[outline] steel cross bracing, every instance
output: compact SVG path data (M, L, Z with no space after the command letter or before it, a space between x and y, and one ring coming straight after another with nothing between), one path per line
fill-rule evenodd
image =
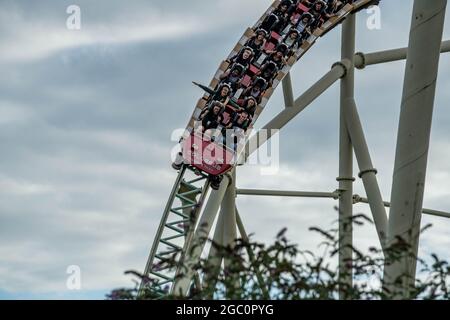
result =
M270 139L274 130L281 130L337 81L341 80L341 144L339 184L338 191L328 192L283 191L236 189L236 178L227 177L223 180L219 189L207 193L208 185L206 177L199 177L205 184L202 189L195 188L179 191L186 168L181 170L174 186L165 211L144 274L159 279L159 284L152 289L163 294L169 291L174 294L187 295L194 279L198 287L202 285L199 276L190 268L197 262L205 248L206 238L210 237L214 221L220 221L215 227L214 240L221 239L222 244L232 242L238 228L242 237L246 234L241 220L236 210L235 198L237 194L248 195L332 198L340 200L340 213L351 217L353 204L357 202L369 203L382 248L386 245L388 222L385 208L391 204L382 200L376 177L377 171L373 166L354 98L354 68L363 69L367 66L406 59L409 48L403 48L366 54L354 52L355 24L354 15L349 15L344 23L342 45L342 60L334 64L331 70L299 97L294 99L291 79L288 73L282 82L286 108L262 128L269 132L258 139L255 134L246 145L245 159ZM158 250L161 243L169 246L172 253L180 253L178 268L164 273L160 270L156 270L154 260L164 258L166 251L161 255ZM360 171L359 175L365 186L367 199L352 194L354 180L350 158L355 153ZM167 223L169 214L177 215L182 219L176 222L189 222L189 229L173 228L175 224ZM339 237L345 241L342 246L352 242L352 230L341 229ZM450 217L450 213L423 208L422 213L445 217ZM352 256L343 249L338 269L342 270L344 263L341 263ZM450 52L450 41L443 41L439 52ZM195 207L194 220L189 220L185 211ZM163 232L166 228L178 233L173 236L163 237ZM173 239L183 239L183 245L173 245ZM185 202L175 208L173 203L176 198ZM265 285L262 278L258 277L261 288L265 292ZM198 200L193 200L185 192L199 196ZM351 286L352 282L351 278L340 279ZM423 19L434 12L430 10L423 15ZM415 0L415 4L430 2L423 0ZM439 0L442 9L445 0ZM189 270L183 274L180 267ZM345 292L341 292L341 298L345 298ZM442 25L440 20L436 26ZM222 208L218 217L219 208ZM140 284L142 289L145 284ZM162 290L165 285L167 290Z
M176 271L177 266L176 262L180 260L185 241L194 228L196 218L200 211L201 205L205 199L209 185L209 181L206 175L194 170L189 167L185 167L180 170L163 214L146 266L140 288L141 293L144 288L150 290L157 295L164 296L171 288ZM168 259L172 263L165 263Z

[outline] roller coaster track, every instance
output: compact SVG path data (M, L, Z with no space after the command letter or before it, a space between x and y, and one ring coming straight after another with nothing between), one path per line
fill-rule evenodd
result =
M172 290L175 279L184 261L184 255L191 245L193 232L198 226L198 218L209 195L210 184L207 175L190 166L184 166L179 172L171 192L153 243L143 275L143 279L140 286L140 290L149 289L156 295L163 296ZM267 89L262 97L261 102L256 109L251 126L255 123L277 87L297 61L311 49L315 42L341 23L347 16L371 5L378 4L378 0L360 0L344 6L335 16L326 21L310 35L297 51L290 57L286 64L278 73L271 87ZM280 4L280 0L276 0L252 28L247 29L225 61L221 64L209 86L213 90L219 85L220 81L219 77L229 68L230 64L227 60L239 53L261 24ZM206 106L209 95L205 94L199 101L186 128L185 139L194 129L194 125L201 112ZM165 264L168 259L175 260L175 264Z

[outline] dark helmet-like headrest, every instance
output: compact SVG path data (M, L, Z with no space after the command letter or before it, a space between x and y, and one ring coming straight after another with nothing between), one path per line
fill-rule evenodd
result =
M248 46L246 46L241 49L241 53L242 55L244 51L250 51L252 55L254 54L254 50L250 47Z
M277 64L274 62L272 61L270 61L266 63L263 68L265 70L269 69L274 70L278 69L277 68Z
M264 35L265 39L268 35L268 32L266 30L262 29L258 29L256 32L256 36L257 35L261 34Z
M282 52L283 54L287 54L286 53L288 50L289 49L287 45L283 43L282 43L278 45L276 51L278 52Z
M321 4L322 8L326 8L327 7L327 3L325 1L321 0L317 0L314 4L313 6L316 6L317 4Z
M294 33L298 34L299 36L299 31L295 28L291 28L289 31L288 35L290 35Z
M307 12L306 12L302 14L300 18L300 20L303 20L305 17L309 19L307 20L311 20L313 19L313 15L311 13Z
M293 5L293 2L290 0L284 0L280 3L280 7L286 5L289 7Z
M259 35L261 34L265 37L263 38L268 38L266 37L270 34L265 30L263 29L259 29L256 31L256 35Z
M228 91L232 91L232 88L230 84L228 83L223 83L220 87L219 91L221 92L225 86L226 87L230 90Z
M242 65L237 63L232 67L231 71L232 69L232 71L237 70L241 73L244 71L245 67Z
M267 83L268 82L264 79L265 78L259 77L254 81L253 86L258 85L262 88L264 88Z

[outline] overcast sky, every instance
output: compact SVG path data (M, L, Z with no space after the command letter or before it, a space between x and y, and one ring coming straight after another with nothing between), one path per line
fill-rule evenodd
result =
M122 273L129 269L143 270L164 205L177 173L170 168L171 132L184 127L201 92L190 84L192 80L208 83L221 60L226 57L245 29L253 24L270 4L271 0L162 1L120 0L76 1L81 9L81 30L68 30L66 9L73 1L0 0L0 298L101 298L113 288L132 285L131 279ZM334 85L281 133L281 169L277 175L262 177L258 166L238 168L238 187L322 191L332 191L337 188L338 158L338 85ZM357 70L357 102L384 198L389 201L404 70L404 61ZM332 200L256 198L239 197L238 206L249 233L255 233L256 240L271 241L281 228L289 226L288 236L303 248L318 250L319 239L306 230L311 226L330 227L337 217ZM450 114L447 109L450 93L450 55L442 55L436 102L424 207L450 211ZM407 46L412 0L382 1L381 30L366 29L367 12L360 12L358 19L357 50L365 52ZM316 45L294 69L292 75L296 94L300 94L323 75L340 56L340 28L336 28ZM450 260L450 221L424 215L423 223L433 223L434 227L422 238L420 252L424 255L435 252ZM282 92L278 89L258 123L262 126L283 108ZM68 265L79 265L82 273L82 290L70 291L66 287ZM355 231L355 244L363 248L378 243L374 227ZM357 205L354 211L370 213L365 205ZM355 185L355 192L364 195L359 179ZM444 39L450 39L450 24L446 23Z

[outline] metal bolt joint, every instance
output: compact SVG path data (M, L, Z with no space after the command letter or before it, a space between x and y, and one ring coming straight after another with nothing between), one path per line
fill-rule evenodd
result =
M344 181L349 181L353 182L357 180L353 177L338 177L335 179L339 182Z
M338 200L343 192L347 191L345 190L338 189L334 191L333 194L334 195L333 198L334 200Z
M377 169L373 168L370 169L362 170L358 175L359 178L362 178L365 174L370 173L374 173L376 175L378 173Z
M357 194L356 194L354 195L353 196L353 204L356 204L362 202L362 197Z
M334 69L336 67L340 67L343 69L343 73L340 78L345 78L347 74L349 69L352 67L352 63L351 61L347 59L342 59L344 60L336 62L332 65L332 69Z
M364 69L366 66L366 56L365 54L361 52L357 52L355 55L355 67L358 69Z

